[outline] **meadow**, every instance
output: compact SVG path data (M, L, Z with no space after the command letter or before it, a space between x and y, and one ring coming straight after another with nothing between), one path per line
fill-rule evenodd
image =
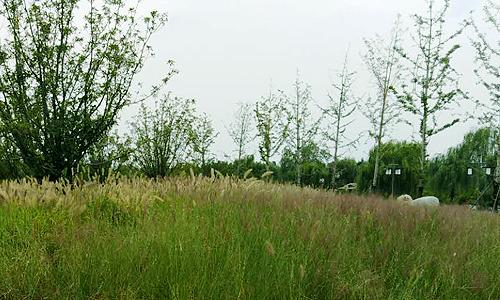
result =
M158 180L111 178L105 183L89 182L74 186L62 182L8 181L0 183L0 299L500 299L500 216L484 212L474 212L458 206L445 206L433 209L404 206L397 202L376 197L349 195L335 195L330 192L270 183L255 179L241 180L230 178L202 178L193 177Z

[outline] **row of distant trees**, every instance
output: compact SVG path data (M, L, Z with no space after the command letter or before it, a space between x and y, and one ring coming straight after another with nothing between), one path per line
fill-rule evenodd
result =
M445 26L446 16L451 1L444 0L441 6L435 1L427 1L428 7L426 14L413 16L416 29L412 36L412 45L407 49L403 48L400 20L396 21L388 42L379 37L363 40L367 49L363 59L371 73L377 88L376 96L366 101L356 98L352 92L354 72L349 70L347 57L336 81L332 83L334 90L328 97L328 106L320 107L323 117L315 122L311 115L311 98L310 87L298 78L290 95L272 92L256 104L257 122L260 156L264 162L269 162L271 157L283 146L286 154L292 153L296 169L296 184L302 184L302 149L308 149L312 143L327 149L331 160L332 188L336 187L337 165L343 151L356 145L357 139L353 138L352 115L356 109L360 109L373 126L369 132L375 143L375 164L369 190L376 190L379 184L380 162L384 154L384 145L393 124L406 122L418 128L419 158L415 163L419 166L420 177L417 183L416 195L422 195L426 182L426 173L429 167L428 145L431 138L466 119L475 118L483 125L492 129L493 139L496 143L497 171L496 175L497 187L500 180L500 127L499 78L498 67L500 42L494 37L489 38L479 30L477 23L472 19L466 20L455 30L448 34ZM457 41L468 27L472 27L477 36L471 42L477 53L475 61L477 79L489 95L489 99L475 99L461 88L458 73L452 63L460 46ZM239 150L239 157L244 146L253 139L248 126L243 126L241 120L250 120L252 112L251 106L243 105L236 116L237 122L233 124L231 135ZM500 12L499 6L489 0L484 7L484 21L493 32L499 33L498 16ZM461 112L459 107L466 101L476 102L479 113ZM450 119L445 114L454 109L460 112Z
M167 16L154 11L144 17L139 16L136 6L128 7L124 1L43 0L34 2L25 0L2 0L0 9L7 36L0 43L0 124L3 177L29 176L54 180L64 177L71 180L78 174L113 168L140 173L151 177L172 175L187 165L204 170L214 163L210 150L218 134L207 115L197 113L195 101L162 94L163 87L176 72L169 61L167 74L149 89L135 81L147 58L154 53L148 43L152 35L166 23ZM500 121L498 52L499 46L498 35L487 36L474 19L466 20L448 35L445 27L446 15L451 2L429 0L426 14L413 16L414 26L410 48L403 47L400 20L396 21L388 42L379 37L365 40L366 50L364 59L377 87L377 94L367 101L361 101L353 95L352 86L355 74L350 70L347 58L335 81L326 106L320 107L322 118L314 118L311 112L313 104L310 87L297 76L292 93L272 91L254 104L242 104L228 132L236 145L238 156L236 162L226 163L232 174L239 174L246 169L246 147L251 140L258 139L261 164L266 172L275 171L277 179L294 182L300 185L315 184L311 176L327 180L326 187L335 188L343 184L339 178L345 164L349 165L343 154L358 141L351 136L352 113L360 108L373 125L370 132L375 144L370 160L374 165L360 183L370 191L381 191L383 180L381 176L390 143L388 133L404 111L406 120L414 120L419 129L418 147L419 155L410 166L419 168L415 194L420 195L431 183L426 175L432 166L427 151L430 138L458 123L460 118L446 118L444 112L474 99L459 87L459 76L453 66L453 59L460 46L456 41L466 28L472 28L476 34L471 43L476 50L476 73L478 80L488 93L489 99L476 100L479 113L474 115L491 131L495 146L497 187L500 180ZM128 106L141 103L153 97L158 99L153 109L142 104L139 116L132 122L131 131L125 138L110 134L121 111ZM487 0L482 19L496 34L499 30L498 18L500 7L491 0ZM327 165L326 172L318 172L320 164ZM225 167L224 162L218 162L218 170ZM463 112L461 118L472 117Z

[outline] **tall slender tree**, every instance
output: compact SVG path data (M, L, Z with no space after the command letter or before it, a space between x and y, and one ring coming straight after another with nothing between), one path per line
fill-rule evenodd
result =
M490 0L488 0L483 9L484 19L484 23L493 33L491 36L484 33L479 29L477 22L472 23L476 33L476 38L472 42L477 54L476 59L477 66L475 72L481 84L489 92L489 98L485 99L479 99L476 101L477 105L481 110L480 121L491 128L495 137L496 169L494 181L495 183L494 193L495 201L495 209L497 208L500 191L500 95L500 23L499 19L500 15L500 5Z
M427 148L431 137L453 126L459 122L459 118L446 119L443 112L451 109L454 104L467 98L466 94L459 87L459 75L452 65L452 58L461 45L455 43L456 38L461 35L468 23L462 25L450 35L446 35L445 30L446 14L450 6L450 0L443 0L443 5L438 8L435 0L427 0L427 15L414 15L414 21L417 35L412 36L415 53L411 53L399 47L398 51L410 66L407 82L402 85L398 95L398 99L404 110L417 117L419 125L419 131L421 147L420 168L420 177L418 191L418 196L422 195L425 181L425 175L428 157Z
M400 112L399 107L394 98L391 97L394 88L400 79L400 72L401 68L400 61L400 57L397 50L400 44L401 33L400 26L400 17L398 17L392 30L390 39L388 43L379 36L371 39L363 39L367 50L363 57L364 61L372 75L377 88L377 97L372 99L368 99L366 105L361 111L369 120L372 125L372 130L369 135L375 139L375 166L370 191L377 187L380 164L380 160L382 153L383 139L387 134L388 128L397 118Z
M237 148L237 159L240 160L245 156L246 148L253 138L253 134L252 130L253 122L252 105L248 103L239 103L236 111L234 115L234 119L228 128L228 132L231 138L235 144Z
M350 126L354 120L352 117L357 107L356 100L352 94L352 86L355 73L350 71L348 67L348 58L346 54L342 70L338 75L338 83L333 83L332 85L335 91L335 96L328 94L328 105L322 110L327 123L326 129L324 130L323 135L327 141L333 143L332 183L331 181L332 190L336 188L337 170L338 160L341 155L340 151L353 147L359 139L350 139L347 134Z
M279 152L287 138L290 121L285 109L286 109L285 103L286 99L282 92L276 93L271 90L268 96L263 98L255 104L255 116L257 128L257 135L259 139L259 151L261 158L264 162L268 171L270 170L271 162L271 158Z
M310 86L301 80L299 72L297 70L297 76L293 86L294 91L292 96L287 98L287 111L290 124L290 132L288 140L288 146L293 149L296 168L296 183L301 186L302 180L303 150L312 143L319 128L319 120L314 121L311 111L312 99Z

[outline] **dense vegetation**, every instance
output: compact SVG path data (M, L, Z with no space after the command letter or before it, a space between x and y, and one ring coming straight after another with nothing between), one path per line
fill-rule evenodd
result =
M334 196L330 193L292 186L271 184L253 179L244 181L227 178L190 178L185 179L153 180L112 178L104 185L94 182L76 188L61 183L5 182L0 185L0 294L3 299L39 298L60 299L157 299L161 298L182 299L351 299L496 299L500 297L500 268L498 257L500 250L500 220L493 214L470 211L460 206L429 209L407 207L395 202L373 197Z
M241 103L226 131L235 144L228 148L225 160L215 156L211 149L219 134L208 115L199 111L195 99L183 99L163 89L176 72L173 61L168 61L164 78L148 87L136 80L152 52L150 38L168 22L166 14L155 11L143 14L138 1L29 0L0 0L0 168L0 299L442 299L500 299L500 220L496 214L469 210L462 205L420 209L395 202L389 195L408 193L412 195L435 194L446 204L476 204L487 207L498 204L500 177L500 119L497 39L481 31L486 26L498 31L499 6L490 0L485 1L481 27L475 14L450 31L446 19L451 0L427 0L427 11L413 16L412 45L405 49L399 19L387 43L382 38L365 39L364 61L371 74L376 96L360 100L352 89L356 72L350 69L348 54L326 97L328 106L315 105L310 86L298 74L290 90L278 89L251 103ZM455 43L469 28L474 30L470 43L476 51L474 72L487 98L478 100L462 89L454 65L461 46ZM429 140L461 121L474 118L480 126L465 136L461 144L434 158L428 155ZM365 129L374 145L366 160L356 161L347 154L361 142L351 129L359 109L367 120ZM411 142L391 140L391 125L404 122L418 129L418 137ZM126 132L114 131L124 108L142 105ZM460 108L465 101L475 101L474 117ZM356 186L356 192L345 192L344 185ZM253 153L247 149L253 141L258 147Z
M491 186L494 174L486 175L485 167L495 167L494 136L489 128L484 128L466 134L462 143L449 149L446 153L435 157L429 163L429 170L424 174L426 178L425 194L435 194L445 203L466 204L474 204L484 190L485 192L480 199L479 204L486 207L493 205L494 192ZM242 178L251 169L249 176L259 177L269 171L274 172L270 177L275 181L285 183L296 183L296 164L293 157L293 152L286 150L279 162L271 162L268 166L251 155L232 161L208 160L204 165L193 162L181 163L170 169L170 175L189 175L192 171L197 175L211 176L212 172L217 171L224 175ZM394 195L406 193L416 195L420 175L419 162L420 145L416 143L391 141L384 144L383 153L380 162L378 188L371 191L388 197L392 192L392 175L386 175L386 170L396 166L402 170L401 175L394 175ZM302 185L330 190L332 179L332 163L328 154L313 144L303 150L302 173ZM375 148L370 151L368 160L357 161L352 159L340 159L337 163L336 181L338 188L350 183L358 183L358 193L368 193L375 164ZM132 174L141 175L141 169L135 166L132 158L127 158L127 153L133 152L122 144L117 144L111 149L122 149L118 151L113 151L110 156L124 157L121 162L104 167L97 163L97 167L89 171L89 165L82 164L82 170L87 170L85 178L90 179L97 174L108 174L110 170L115 173L128 175ZM94 153L96 157L100 157L102 161L108 161L106 154L107 148L102 148ZM473 175L469 176L467 172L468 167L473 169Z
M275 181L335 190L349 183L357 183L359 192L389 195L394 193L435 194L447 203L475 203L479 197L481 206L491 206L499 196L500 170L500 148L498 93L495 39L482 32L475 16L456 26L451 36L445 36L446 16L451 4L449 0L427 1L427 13L415 14L411 19L417 29L413 36L413 42L426 47L403 48L400 18L394 25L389 43L380 38L365 39L366 52L363 58L373 78L373 88L378 96L359 99L352 87L356 74L350 68L347 54L341 71L331 83L333 90L324 96L329 105L315 108L310 86L298 75L290 91L275 90L253 103L241 103L227 130L235 145L228 148L226 153L237 153L223 160L214 156L211 148L219 135L208 115L198 112L195 99L181 99L162 88L176 72L170 60L166 66L166 76L148 90L134 81L152 52L149 42L154 33L167 23L166 15L155 11L141 16L137 6L130 6L126 0L102 2L46 0L29 3L23 0L3 0L0 5L6 33L0 42L0 179L34 178L42 180L106 178L110 171L124 175L142 175L152 178L193 173L208 176L214 172L241 177L250 169L255 177L267 173ZM431 138L457 123L459 118L448 119L442 112L454 109L462 119L471 117L460 109L460 102L477 101L475 117L483 128L466 135L463 143L438 157L429 157L427 147ZM476 31L470 45L476 49L475 73L489 99L474 99L461 88L453 65L461 46L454 41L469 28ZM375 143L366 161L354 161L346 154L361 141L350 132L355 112L359 110L367 118L367 130ZM389 135L392 126L403 121L419 128L419 137L411 142L393 142ZM125 134L111 134L123 108L140 103L142 108ZM485 1L482 25L498 29L499 6L491 1ZM258 145L258 157L247 148L252 140ZM389 169L403 172L397 176L385 176ZM155 98L155 107L149 107L144 100ZM474 168L473 176L467 176L467 168ZM484 167L490 167L492 172L485 176Z

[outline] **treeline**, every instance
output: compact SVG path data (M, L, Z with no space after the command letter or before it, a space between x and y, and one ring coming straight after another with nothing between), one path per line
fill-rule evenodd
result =
M209 156L202 160L202 156L194 151L190 152L193 156L184 156L170 166L163 165L166 161L157 156L148 157L143 151L138 151L130 140L122 141L116 135L112 135L96 145L77 168L75 176L81 180L105 180L111 173L126 176L233 176L239 178L248 178L253 177L285 183L295 183L297 166L292 151L286 151L279 161L267 164L253 155L245 155L232 161L215 159ZM446 153L433 158L429 163L429 170L424 174L427 184L423 193L437 195L444 203L473 204L481 196L480 205L491 207L494 201L494 190L486 188L492 184L495 164L494 135L489 127L466 134L462 143L449 149ZM389 141L384 144L383 154L379 166L379 183L376 190L371 190L371 181L375 167L376 149L372 149L367 160L357 161L346 157L337 161L335 185L339 188L351 183L356 183L357 189L353 193L366 193L370 191L386 196L408 193L417 194L418 181L421 176L419 166L420 144L416 143ZM316 145L312 144L302 152L303 161L301 165L303 185L323 189L334 189L331 156ZM7 152L3 148L0 163L0 174L3 179L17 178L29 175L21 163L13 161ZM397 169L401 170L399 174L392 173ZM469 169L473 170L472 176L467 173ZM190 146L183 145L183 151ZM489 175L485 168L491 168ZM175 157L174 153L165 157ZM147 165L143 163L151 159ZM390 169L392 174L387 174Z
M151 36L166 24L167 16L154 11L141 19L136 7L128 7L125 1L104 2L44 0L31 3L21 0L2 0L0 11L7 34L0 44L0 178L26 177L75 180L97 176L104 178L111 171L127 175L158 177L186 174L256 176L278 181L337 190L348 183L357 183L359 192L404 193L420 196L424 193L433 193L450 202L470 202L488 184L488 177L477 170L486 166L493 168L491 175L495 182L487 192L489 199L497 197L500 178L500 120L498 56L498 36L489 36L480 30L480 23L498 32L499 5L490 0L485 2L481 22L470 16L452 30L445 25L450 0L427 1L427 12L412 16L414 30L411 39L404 44L400 20L396 20L388 41L378 37L365 40L364 62L371 73L376 93L370 97L358 98L352 89L356 74L350 69L347 53L343 66L331 84L332 89L322 107L311 97L311 87L298 75L290 91L273 90L254 103L241 103L228 130L237 154L236 160L220 161L214 158L211 148L219 134L206 114L197 111L196 101L163 94L164 86L176 72L170 60L166 76L148 89L135 81L147 58L153 53L149 43ZM476 99L461 88L454 62L460 48L457 39L470 29L474 33L470 43L476 51L475 75L489 98ZM428 154L428 142L436 135L469 118L476 118L485 128L467 135L462 145L452 149L445 155L431 159ZM352 125L356 111L361 111L371 125L366 128L375 145L366 161L354 161L346 154L359 144L359 137L354 136ZM120 137L112 131L122 110L133 104L141 104L140 114L132 121L129 134ZM404 123L417 128L418 137L414 143L392 142L390 136L391 128ZM247 146L254 141L258 144L258 157L248 155ZM477 110L473 113L460 109L465 102L474 102ZM155 106L149 109L144 103L151 98L156 99ZM468 168L478 169L468 176Z

